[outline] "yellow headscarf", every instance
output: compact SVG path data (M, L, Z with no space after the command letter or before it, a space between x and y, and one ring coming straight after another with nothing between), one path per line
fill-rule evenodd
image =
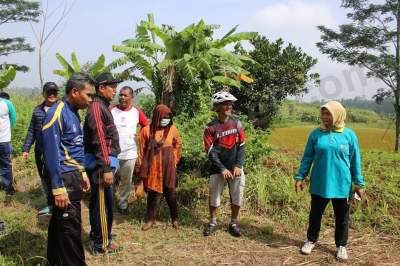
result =
M334 130L340 132L344 130L345 124L346 114L347 116L346 110L342 105L342 104L336 101L330 101L320 107L320 111L322 108L326 108L331 114L333 118L333 122ZM325 131L330 130L323 124L325 123L321 122L320 127L320 129Z

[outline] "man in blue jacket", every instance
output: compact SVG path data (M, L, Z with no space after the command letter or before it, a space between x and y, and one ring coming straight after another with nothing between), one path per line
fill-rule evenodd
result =
M47 200L47 206L39 211L38 215L46 215L50 213L52 208L52 195L50 190L50 180L44 167L43 146L42 129L43 121L45 117L46 113L58 100L58 93L59 89L57 85L53 82L46 82L43 87L43 93L44 101L40 104L35 107L32 114L31 120L25 140L22 148L23 152L23 157L26 161L28 159L29 153L31 146L35 143L35 147L34 151L35 155L35 160L39 176L40 176L43 190Z
M11 137L11 130L14 126L16 121L16 113L15 109L13 105L9 99L9 95L6 93L2 93L0 100L0 186L5 188L6 196L6 201L10 201L12 196L15 191L13 184L12 168L11 157L12 152Z
M83 166L84 160L83 130L80 125L81 121L77 110L87 108L92 97L94 81L88 75L80 73L76 73L71 76L66 85L65 92L66 95L61 102L53 105L47 113L43 125L44 155L46 168L51 181L51 185L54 202L54 206L48 230L48 238L47 257L50 265L71 265L75 266L86 265L83 246L81 236L82 225L81 224L81 203L83 192L89 191L90 183Z

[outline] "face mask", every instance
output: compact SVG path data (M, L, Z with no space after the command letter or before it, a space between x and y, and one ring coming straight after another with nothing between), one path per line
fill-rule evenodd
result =
M170 123L171 119L168 119L165 118L161 119L160 123L161 127L165 127Z

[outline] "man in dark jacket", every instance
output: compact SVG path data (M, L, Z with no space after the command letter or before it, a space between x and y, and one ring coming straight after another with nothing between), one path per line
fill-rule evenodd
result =
M88 191L90 187L90 182L85 172L84 163L85 158L84 154L83 131L81 127L81 121L77 110L86 108L91 100L93 92L94 81L88 75L81 73L73 73L67 83L65 91L66 95L63 100L53 105L47 112L42 128L45 165L46 169L51 180L51 190L54 202L54 207L48 229L48 237L47 258L50 265L65 266L80 266L86 265L84 251L81 236L82 229L81 212L81 202L84 192Z
M43 93L44 101L40 104L34 108L31 119L27 134L22 148L23 152L23 157L26 161L28 159L31 146L35 143L35 147L34 151L36 164L39 176L40 176L43 190L45 196L47 200L47 206L39 211L38 215L47 215L51 213L52 207L52 195L49 191L50 187L50 179L44 167L43 146L42 129L43 121L45 117L46 113L58 100L58 95L59 89L57 85L53 82L46 82L43 87Z
M109 109L110 102L116 94L116 88L120 80L115 79L111 73L102 73L97 77L96 94L88 109L84 125L84 138L86 157L86 168L90 178L92 188L89 209L91 228L90 237L93 242L92 251L94 255L106 253L117 253L121 251L122 247L112 241L111 234L113 219L113 186L114 172L118 164L117 157L120 151L118 131L114 123L113 117Z

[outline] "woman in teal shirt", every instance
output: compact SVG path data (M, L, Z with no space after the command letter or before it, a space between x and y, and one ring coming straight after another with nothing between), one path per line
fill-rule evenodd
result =
M312 166L310 181L311 207L309 219L309 227L307 233L308 239L302 247L301 252L306 255L310 254L318 238L323 213L329 201L332 201L335 217L335 243L337 248L336 257L343 260L348 258L346 247L348 238L349 216L349 200L352 190L352 183L356 184L356 191L363 199L365 192L365 183L361 173L361 157L357 137L351 129L345 127L346 110L339 102L331 101L321 107L321 125L310 133L301 163L300 167L295 177L295 187L297 192L302 189L302 180L308 175Z

